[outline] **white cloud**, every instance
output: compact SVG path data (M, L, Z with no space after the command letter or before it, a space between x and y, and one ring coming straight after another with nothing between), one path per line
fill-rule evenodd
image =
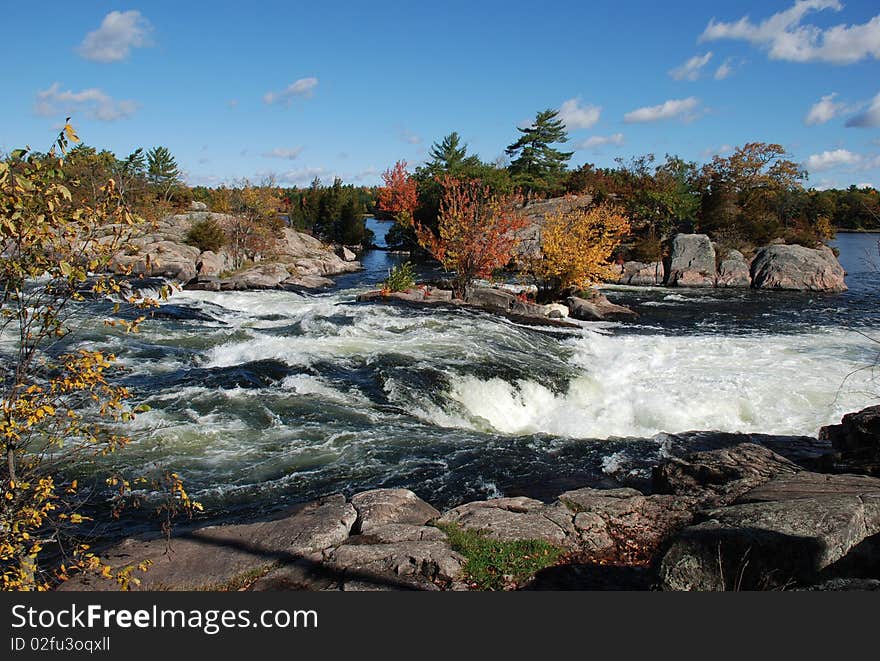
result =
M296 159L303 150L302 146L291 148L275 148L262 154L265 158L274 158L292 160Z
M714 74L715 80L723 80L727 78L732 74L734 70L731 58L727 58L716 70Z
M723 144L719 147L709 147L701 152L701 157L704 159L708 159L714 156L722 156L733 153L735 148L731 145L727 144Z
M819 101L812 106L804 119L805 125L814 125L823 124L846 111L846 104L833 102L838 93L832 93L821 97Z
M142 16L140 12L135 10L125 11L112 11L106 15L98 29L88 33L76 51L85 59L106 63L118 61L126 59L130 54L131 49L145 47L152 45L150 38L152 26L148 20Z
M578 98L572 98L562 103L559 110L559 117L565 125L566 129L570 131L587 128L591 127L597 123L601 114L601 107L590 105L581 105L581 100Z
M689 97L684 99L676 99L668 100L662 104L655 106L645 107L639 108L624 115L624 122L629 123L638 123L658 121L679 117L685 120L693 119L695 111L699 105L699 100L694 97Z
M678 67L671 69L668 73L674 80L684 80L695 81L699 78L703 68L706 66L712 57L711 51L701 56L694 56Z
M305 167L297 170L292 170L279 174L275 174L278 184L284 185L305 186L310 184L316 177L322 181L331 180L335 175L324 167Z
M37 93L34 111L39 116L50 116L62 114L71 115L84 114L89 118L101 121L113 121L130 117L138 109L138 104L132 100L115 100L103 91L97 88L90 88L77 92L70 90L61 90L60 84L55 82L47 89Z
M860 163L862 159L861 155L849 151L844 149L838 149L831 151L825 151L819 154L814 154L809 157L806 162L807 169L811 171L821 171L840 166L853 165Z
M263 97L263 101L267 104L283 103L289 106L295 98L309 99L314 95L314 91L319 82L317 77L306 77L295 81L279 92L268 91Z
M758 47L767 50L770 58L795 62L827 62L837 64L849 64L868 58L880 59L880 14L863 24L849 25L841 24L825 29L809 24L801 24L806 15L815 11L828 10L840 11L844 7L838 0L797 0L792 6L756 24L746 16L735 22L719 22L712 18L700 38L700 42L722 39L744 40Z
M880 127L880 92L871 101L867 109L848 120L845 125L847 127L870 128Z
M575 148L579 150L595 150L608 145L613 145L618 146L623 144L624 140L624 136L621 132L615 134L606 136L596 135L590 137L576 144Z

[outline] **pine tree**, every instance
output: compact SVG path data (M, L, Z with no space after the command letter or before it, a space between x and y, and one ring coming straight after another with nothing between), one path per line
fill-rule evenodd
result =
M148 179L156 188L164 201L169 201L175 188L180 184L181 173L175 160L170 151L165 146L159 146L150 150L147 154L147 171Z
M516 129L522 133L518 140L507 147L506 154L514 159L508 167L516 183L522 187L528 199L532 192L547 190L555 184L564 172L568 161L574 152L563 152L551 147L555 143L565 143L568 139L564 123L558 116L558 111L548 109L537 113L535 120L530 127Z

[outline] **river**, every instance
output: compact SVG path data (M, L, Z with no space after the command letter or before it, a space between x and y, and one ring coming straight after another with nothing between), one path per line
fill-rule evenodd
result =
M769 292L608 287L609 298L631 306L641 315L636 323L594 323L577 330L531 329L488 314L354 303L356 293L372 288L399 258L377 249L364 256L364 271L340 277L332 290L309 295L281 292L177 292L135 336L92 323L76 342L114 352L125 370L122 381L152 410L139 416L129 431L135 440L127 449L102 461L121 469L173 468L185 478L191 494L203 502L208 520L238 520L262 515L323 494L395 486L408 487L439 507L502 494L551 497L563 489L586 485L647 484L650 465L670 454L742 440L704 432L770 433L781 447L877 400L872 366L878 355L880 279L869 256L877 255L874 235L844 234L838 240L850 290L836 295ZM386 226L371 219L373 229L381 239Z

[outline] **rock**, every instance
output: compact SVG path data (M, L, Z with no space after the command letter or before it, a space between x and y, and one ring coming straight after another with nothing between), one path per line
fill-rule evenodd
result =
M333 285L333 281L326 277L314 275L293 275L279 284L282 288L296 291L304 289L317 289Z
M652 559L664 541L673 533L692 521L692 500L683 497L664 495L645 496L639 491L628 488L602 490L589 488L583 488L560 495L559 500L570 510L576 513L574 524L580 539L582 549L588 552L595 560L612 559L617 562L624 560L634 563L647 563Z
M361 579L365 578L372 579L381 585L384 580L392 584L399 584L397 580L387 581L388 577L419 578L435 581L452 582L462 577L465 558L452 550L446 541L408 541L384 544L343 544L326 555L326 563L348 575L354 573Z
M672 250L669 273L666 280L667 286L700 287L714 287L716 276L716 261L715 250L708 236L701 234L677 234L672 240Z
M198 256L196 264L196 270L197 276L212 276L216 277L220 275L231 268L231 262L227 253L224 251L219 254L211 251L205 251Z
M634 261L624 262L622 267L622 271L617 281L620 284L625 284L635 286L658 286L664 284L664 268L662 262L646 263Z
M437 302L444 302L451 303L453 300L453 294L452 290L433 288L429 287L425 293L425 301L429 300Z
M221 291L221 282L219 278L211 276L198 276L197 276L184 285L184 289L190 290L213 291Z
M874 475L880 475L880 405L869 407L857 412L844 415L840 424L822 427L819 432L819 439L831 441L836 454L832 459L833 464L837 470L842 469Z
M799 472L802 468L764 447L749 443L743 443L733 447L695 453L682 458L672 458L653 469L652 480L654 493L692 497L702 504L716 505L729 503L748 491L779 475Z
M750 268L748 263L740 252L735 250L731 250L720 264L719 271L716 283L717 287L749 287L751 283Z
M503 541L532 540L543 540L561 546L569 546L576 543L577 538L572 520L572 513L561 503L547 505L539 501L524 497L514 497L468 503L457 507L443 514L437 521L441 524L455 524L465 529L483 531L491 538Z
M406 489L378 489L356 494L352 497L351 502L357 512L357 522L354 530L363 534L368 533L375 528L389 524L408 524L420 526L440 516L440 512L424 501L411 491Z
M354 262L357 258L357 254L345 246L339 246L336 250L336 255L344 261L347 262Z
M280 563L291 563L311 553L341 544L347 539L357 517L355 509L340 494L309 503L293 515L277 520L249 524L206 527L174 537L169 548L164 538L146 541L130 539L111 549L103 557L110 566L117 568L150 559L153 564L146 573L134 575L141 579L141 584L132 588L142 590L161 590L214 589L234 581L244 575ZM61 585L61 590L118 590L116 582L82 574Z
M470 287L466 292L465 297L465 301L469 304L485 308L492 310L509 311L518 300L513 294L493 288L485 287Z
M206 203L198 201L192 201L190 204L190 210L196 212L205 212L209 209Z
M627 307L611 303L604 295L598 293L589 300L575 296L571 296L566 299L570 317L584 321L602 321L610 319L629 318L638 316L634 311Z
M280 264L273 264L255 266L235 275L221 283L221 290L239 290L274 289L292 276L285 267Z
M392 544L407 541L442 541L447 539L447 535L440 529L432 526L427 526L397 523L388 523L369 528L368 532L361 534L365 538L369 538L369 543Z
M763 289L804 290L814 291L839 292L847 290L845 282L845 273L833 251L825 245L815 250L798 245L772 245L760 249L751 264L752 287Z
M664 588L678 590L766 589L784 587L793 582L814 582L822 575L834 574L835 567L847 563L847 555L865 541L880 533L880 479L863 477L822 475L804 471L795 475L782 475L742 495L734 504L699 513L699 523L685 529L673 542L661 563L660 576Z

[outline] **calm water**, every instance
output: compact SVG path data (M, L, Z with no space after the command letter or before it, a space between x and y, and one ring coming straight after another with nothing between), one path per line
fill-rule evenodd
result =
M641 315L635 324L598 323L572 331L537 330L479 313L354 304L355 295L381 281L398 258L376 250L363 257L365 271L340 278L334 290L311 295L277 292L183 292L174 296L138 336L126 336L96 324L77 341L115 352L126 370L124 381L152 410L136 419L133 445L107 461L133 469L174 467L206 507L206 518L217 520L250 517L331 492L351 492L379 486L407 486L440 507L488 496L523 494L549 498L563 489L588 484L646 484L649 465L670 454L736 442L742 438L704 432L769 433L779 448L801 447L798 436L815 436L820 427L876 400L871 370L859 370L877 359L879 281L872 265L860 258L877 253L875 235L842 235L838 240L851 291L836 295L741 291L608 288L609 298L632 306ZM378 237L385 230L372 220Z

